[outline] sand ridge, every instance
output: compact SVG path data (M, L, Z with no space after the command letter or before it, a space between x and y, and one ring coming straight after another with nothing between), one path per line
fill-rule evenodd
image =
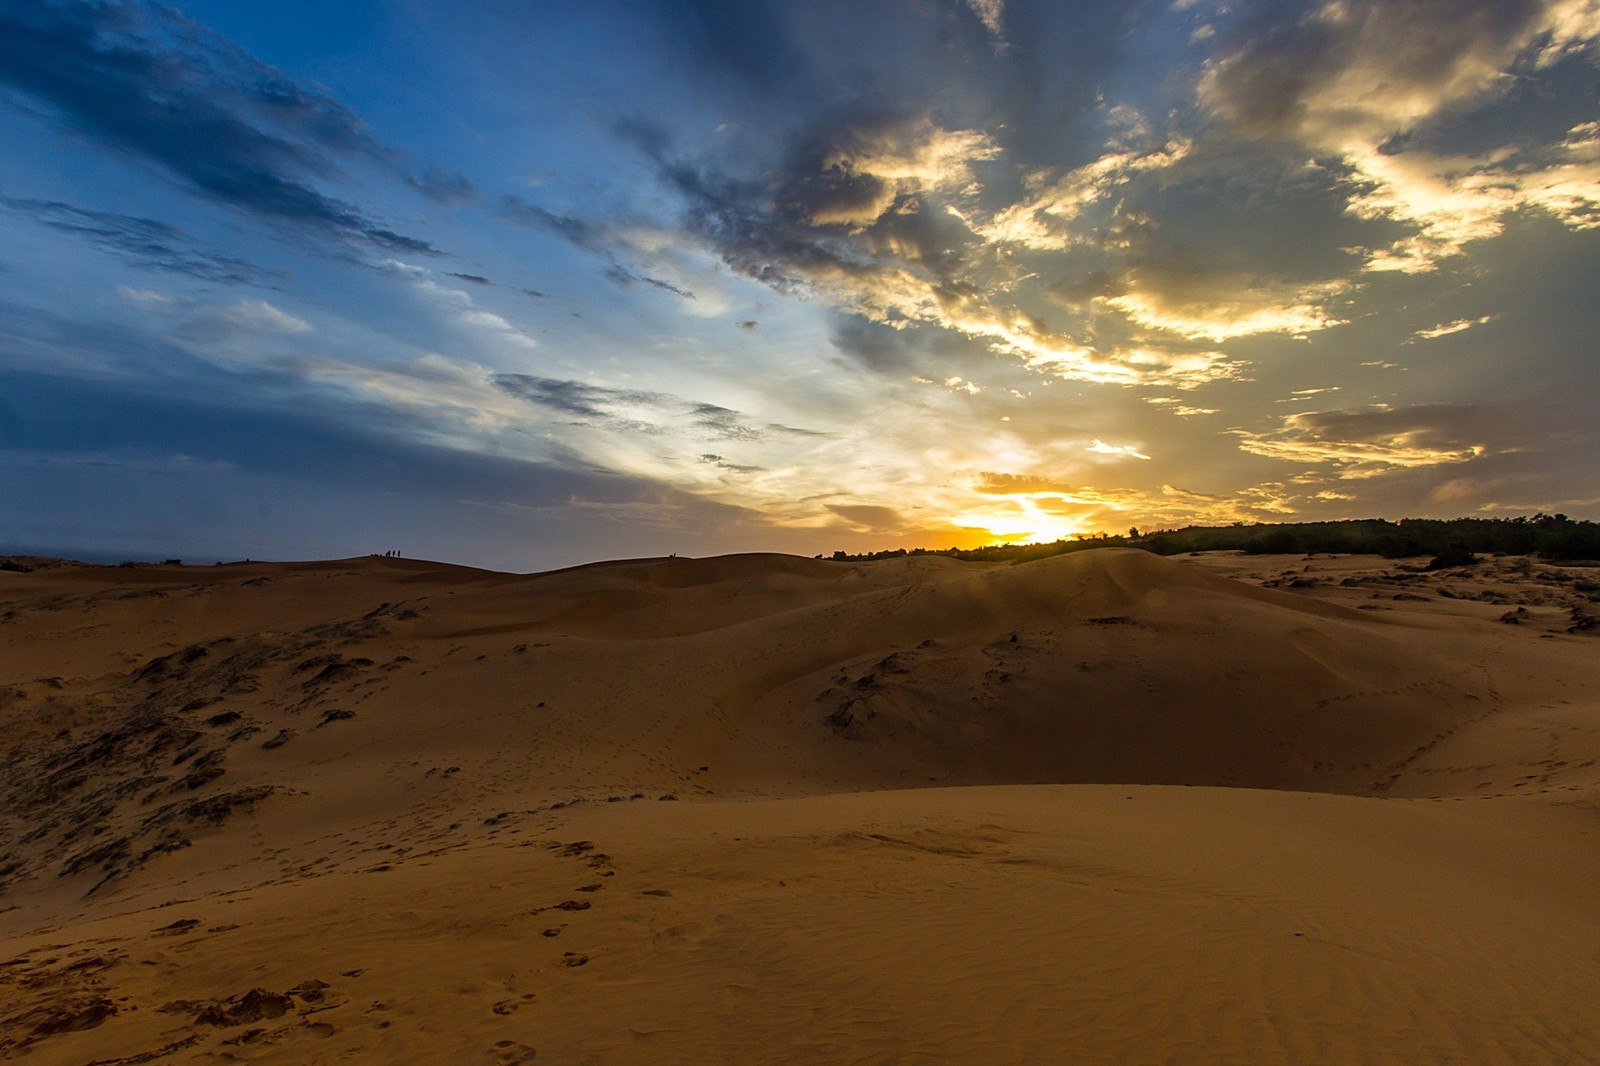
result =
M1600 964L1592 856L1600 821L1600 697L1589 572L1508 559L1429 575L1376 559L1207 556L1172 560L1116 549L1004 567L917 556L860 565L762 555L616 562L545 574L508 575L392 558L214 567L53 567L0 575L0 724L4 725L0 882L0 1052L61 1063L228 1057L286 1061L705 1061L745 1052L747 1061L1030 1061L1069 1045L1079 1061L1372 1058L1398 1047L1439 1061L1596 1055L1595 1018L1582 995Z

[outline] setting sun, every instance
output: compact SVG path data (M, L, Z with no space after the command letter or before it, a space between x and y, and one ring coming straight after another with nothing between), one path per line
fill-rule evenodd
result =
M1067 539L1082 534L1085 530L1081 519L1050 513L1042 509L1031 499L1022 498L1013 500L1004 511L986 512L968 512L951 520L953 524L987 533L993 541L1007 543L1048 542Z

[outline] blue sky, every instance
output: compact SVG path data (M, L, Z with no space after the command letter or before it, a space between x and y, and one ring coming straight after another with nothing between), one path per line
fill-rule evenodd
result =
M1188 523L1549 512L1600 517L1600 345L1600 3L1590 0L1063 3L1015 0L283 3L11 0L0 14L0 549L117 556L305 558L388 550L518 570L637 555L968 544Z

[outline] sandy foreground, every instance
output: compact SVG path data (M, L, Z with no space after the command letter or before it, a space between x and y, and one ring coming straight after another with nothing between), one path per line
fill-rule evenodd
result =
M116 568L47 564L0 573L0 1059L69 1064L215 1061L428 1063L1591 1062L1600 1061L1600 632L1600 571L1511 558L1426 575L1371 557L1210 554L1176 559L1105 549L1010 567L917 556L857 565L766 555L619 562L525 577L386 557L318 563Z

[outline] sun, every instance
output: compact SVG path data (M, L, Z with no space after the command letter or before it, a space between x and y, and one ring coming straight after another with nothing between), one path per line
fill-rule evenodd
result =
M1085 531L1082 518L1057 514L1040 509L1031 499L1018 498L1013 501L1015 505L1004 512L969 512L954 518L954 524L990 534L995 542L1008 543L1048 542L1068 539Z

